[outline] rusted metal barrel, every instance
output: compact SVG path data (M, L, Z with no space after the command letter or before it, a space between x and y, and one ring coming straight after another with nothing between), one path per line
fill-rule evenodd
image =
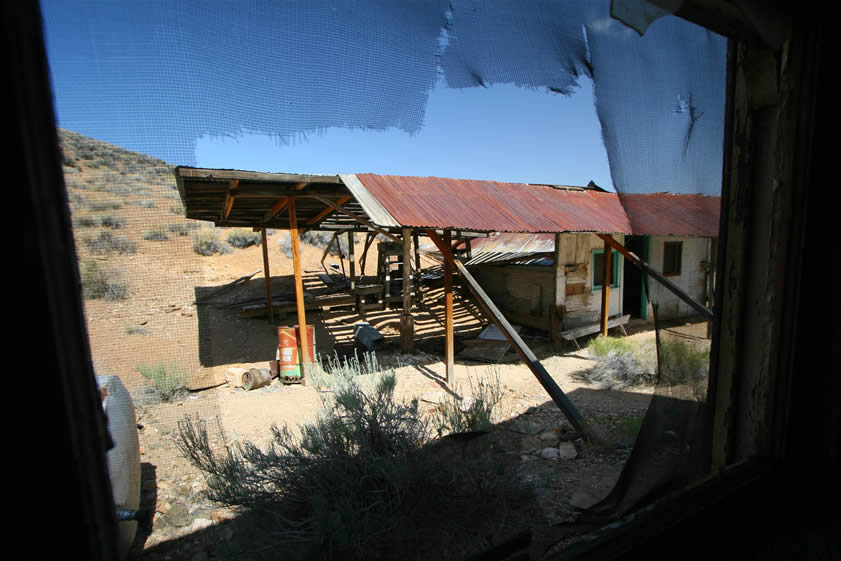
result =
M270 370L263 368L252 368L242 374L242 387L248 391L260 388L268 385L271 383L272 377Z
M279 368L278 374L281 380L301 379L302 375L301 366L301 359L299 355L298 334L298 326L290 327L278 327L278 348L277 357ZM314 330L312 325L307 325L307 354L311 362L314 356Z

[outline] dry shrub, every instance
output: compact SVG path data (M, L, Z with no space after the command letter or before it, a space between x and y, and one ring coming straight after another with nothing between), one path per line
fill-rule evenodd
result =
M227 505L244 508L265 526L252 530L287 559L404 559L408 551L415 558L433 559L459 557L488 545L484 538L508 528L502 518L512 522L522 518L511 515L512 505L532 504L533 498L518 478L501 475L491 454L466 455L455 460L445 445L456 441L435 441L440 445L425 447L430 441L428 427L419 415L417 400L405 404L394 399L396 377L392 374L382 375L369 392L352 383L335 392L333 403L324 410L315 423L302 425L299 439L287 428L272 427L273 442L266 451L246 441L219 454L211 449L205 425L186 419L179 423L178 445L182 453L206 475L211 499Z

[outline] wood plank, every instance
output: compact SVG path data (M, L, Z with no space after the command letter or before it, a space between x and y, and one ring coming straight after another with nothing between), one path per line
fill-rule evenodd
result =
M403 307L401 317L401 349L403 353L410 353L414 351L414 330L413 319L411 314L412 304L412 275L411 271L412 229L404 228L402 232L402 300Z
M673 293L689 305L700 314L711 320L713 317L713 312L695 300L676 285L670 281L648 264L611 237L604 234L597 234L626 258L645 272L653 277L667 289Z
M275 216L288 205L289 197L283 197L278 199L270 211L267 212L263 217L263 222L267 222Z
M567 282L565 288L565 296L572 296L580 294L587 294L588 290L585 282Z
M603 237L604 241L603 260L603 273L600 316L601 334L606 337L608 333L608 322L611 278L612 256L612 249L606 237Z
M601 329L601 323L594 323L560 332L560 336L567 341L595 333L598 333ZM607 320L608 328L612 328L622 326L628 323L631 315L628 314L620 316L615 316Z
M227 219L230 213L234 203L235 198L233 192L237 189L239 182L238 178L229 182L228 188L225 194L225 201L223 207L222 220Z
M336 175L289 174L281 173L270 173L236 170L198 168L178 166L175 170L176 177L184 178L210 180L236 180L272 183L329 183L342 184L341 179Z
M322 196L314 195L313 198L327 205L372 229L373 230L382 234L398 243L402 243L399 238L384 230L375 225L366 219L357 215L338 205L332 201Z
M265 228L261 228L262 247L262 251L265 281L266 301L266 305L268 309L268 319L270 324L274 324L274 318L272 302L271 281L268 253L267 233Z
M437 240L441 241L441 246L447 249L448 260L445 256L444 263L445 312L445 353L446 375L446 383L451 384L454 380L454 330L453 307L453 285L452 280L453 268L451 248L452 244L450 230L445 230L442 241L436 235L434 240L438 246Z
M598 439L589 428L586 422L576 408L545 369L531 350L525 343L462 263L454 260L452 254L449 250L449 240L443 240L432 230L427 230L428 235L438 248L446 262L455 267L485 312L504 333L515 349L550 396L580 435L589 440Z
M290 235L292 243L297 315L298 319L298 342L300 349L302 376L306 377L310 369L310 360L306 338L307 331L306 326L306 317L300 252L299 245L295 198L289 198Z

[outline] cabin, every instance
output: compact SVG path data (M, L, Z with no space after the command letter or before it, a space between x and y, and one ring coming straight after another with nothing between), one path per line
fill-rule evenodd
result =
M598 323L601 309L601 293L604 283L604 241L594 232L578 232L555 235L498 233L488 238L472 240L467 265L490 296L512 322L539 329L553 330L553 321L558 321L560 329L567 330ZM713 196L658 193L660 194L616 195L630 226L628 233L614 235L615 239L698 302L712 302L720 198ZM696 313L691 306L657 282L644 283L642 271L614 250L611 257L608 315L612 317L627 315L644 320L653 320L652 307L657 304L658 319L669 320L685 318ZM557 283L563 286L557 299L558 317L553 318Z

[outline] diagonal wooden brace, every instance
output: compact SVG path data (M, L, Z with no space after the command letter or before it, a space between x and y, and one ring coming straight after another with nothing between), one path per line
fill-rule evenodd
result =
M445 261L455 268L467 284L469 289L488 315L506 337L538 380L581 437L589 440L596 438L577 409L542 365L532 351L520 337L463 264L454 259L450 248L434 230L427 230L427 234L439 249Z

